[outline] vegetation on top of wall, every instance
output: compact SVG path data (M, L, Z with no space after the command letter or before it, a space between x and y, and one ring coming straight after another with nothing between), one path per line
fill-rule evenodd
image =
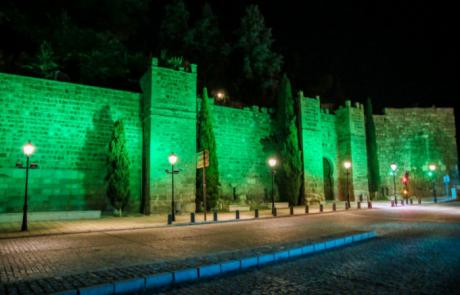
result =
M376 194L379 190L380 184L380 177L377 146L376 137L375 126L373 118L372 102L370 98L368 98L365 107L365 122L366 140L366 144L368 156L368 180L369 192L372 199L375 198Z
M108 150L107 157L107 172L106 176L107 186L107 196L111 204L121 217L123 210L129 202L130 196L130 175L129 171L130 163L126 143L124 125L122 120L117 120L114 124L111 139Z
M205 149L209 151L209 165L206 169L206 192L207 200L206 209L216 208L219 198L219 188L220 184L219 182L218 163L216 151L216 145L212 122L212 117L210 111L208 94L206 88L203 89L203 97L198 118L197 147L199 153ZM197 187L197 195L196 200L197 204L197 208L201 208L201 202L203 202L203 187L202 185L203 169L198 169L196 181Z
M269 137L262 140L266 150L275 153L279 161L277 169L276 182L281 201L287 201L292 205L297 205L299 201L301 182L302 165L301 160L301 152L299 148L298 133L296 122L296 114L294 110L294 100L292 94L291 85L288 78L285 74L281 81L280 87L277 99L277 104L271 126L271 133Z

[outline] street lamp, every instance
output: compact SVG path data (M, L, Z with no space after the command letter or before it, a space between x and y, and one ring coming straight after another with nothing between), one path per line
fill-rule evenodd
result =
M272 180L271 196L272 202L272 215L274 215L275 206L274 203L274 187L275 171L275 167L277 163L277 162L276 158L272 157L270 159L269 157L268 163L271 168Z
M434 203L437 203L436 185L435 182L435 175L436 165L434 164L430 164L428 167L430 171L429 174L429 175L432 179L432 185L433 195L433 199Z
M347 208L350 208L350 204L349 187L349 175L351 167L351 163L350 161L346 161L343 163L345 170L346 168L346 194L347 204Z
M23 210L23 217L22 222L21 231L27 231L28 229L28 179L29 169L33 169L38 168L37 164L34 163L30 164L30 158L34 152L35 150L35 146L29 141L28 143L24 145L22 149L24 154L26 157L26 165L24 168L21 162L16 163L16 167L18 168L22 168L26 170L25 187L25 192Z
M394 190L394 198L395 206L397 206L397 202L396 185L396 176L397 164L393 163L390 166L390 167L392 171L393 178Z
M178 174L179 172L179 170L174 170L174 166L176 163L178 159L178 157L173 153L171 153L168 158L169 162L171 166L171 170L166 169L166 173L171 174L172 179L171 186L172 184L171 190L172 188L171 207L171 221L175 221L175 210L174 191L174 174Z

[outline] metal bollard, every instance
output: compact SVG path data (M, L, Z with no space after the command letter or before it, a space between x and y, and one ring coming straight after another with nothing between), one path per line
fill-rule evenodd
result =
M401 206L404 206L404 200L401 199Z
M191 212L193 213L190 213L190 217L191 223L195 223L195 213Z
M394 207L395 203L394 205L394 200L391 200L391 207Z
M169 225L173 224L172 223L172 215L170 214L168 214L167 223Z
M336 211L336 203L333 203L332 208L333 211Z
M413 205L413 201L414 200L410 199L410 205Z
M275 218L277 215L277 208L276 207L274 208L273 209L272 213Z
M255 209L255 213L253 214L255 214L255 218L259 218L259 210L257 209Z
M292 206L290 206L290 215L294 215L294 207Z
M235 211L235 216L238 221L240 218L240 211L238 210Z
M308 214L309 212L309 206L307 205L305 205L305 213Z
M409 203L409 200L408 199L404 200L406 201L406 205L410 204Z
M422 202L421 199L418 199L418 203L420 206Z
M320 212L323 212L323 204L320 204L319 207Z
M361 209L361 202L358 201L357 204L357 208L360 209Z
M369 200L368 203L368 209L372 209L372 204Z
M213 221L216 222L218 221L218 213L216 209L213 213Z

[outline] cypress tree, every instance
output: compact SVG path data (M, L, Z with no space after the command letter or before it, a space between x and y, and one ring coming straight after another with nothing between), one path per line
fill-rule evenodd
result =
M280 200L287 201L292 205L298 204L301 184L301 152L299 148L298 134L296 122L296 115L294 109L294 100L292 94L291 85L287 76L283 75L277 98L277 106L272 123L271 134L269 138L263 140L267 150L275 152L279 160L279 164L277 170L277 174L275 179L280 197Z
M114 124L113 130L107 156L107 173L106 177L107 185L107 196L109 199L111 204L118 212L120 217L122 215L122 211L129 202L130 194L129 172L130 164L128 153L126 147L126 140L123 121L117 120Z
M197 143L198 153L206 149L209 151L209 165L206 169L206 181L207 209L215 208L219 197L219 183L218 164L216 152L216 146L212 123L212 119L210 111L208 95L206 87L203 90L203 97L198 119L198 145ZM202 200L203 202L203 196L202 181L203 169L198 169L196 181L197 183L197 200L198 206Z
M366 143L368 159L368 181L369 191L372 198L378 190L380 186L380 177L379 170L378 153L376 140L375 127L373 116L372 103L370 98L368 98L366 104L365 111Z

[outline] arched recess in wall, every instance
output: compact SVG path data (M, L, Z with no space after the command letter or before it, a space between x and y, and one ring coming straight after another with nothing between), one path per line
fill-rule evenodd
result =
M324 157L323 158L323 176L324 192L324 196L326 201L330 201L334 200L334 187L333 166L331 162L328 158Z

